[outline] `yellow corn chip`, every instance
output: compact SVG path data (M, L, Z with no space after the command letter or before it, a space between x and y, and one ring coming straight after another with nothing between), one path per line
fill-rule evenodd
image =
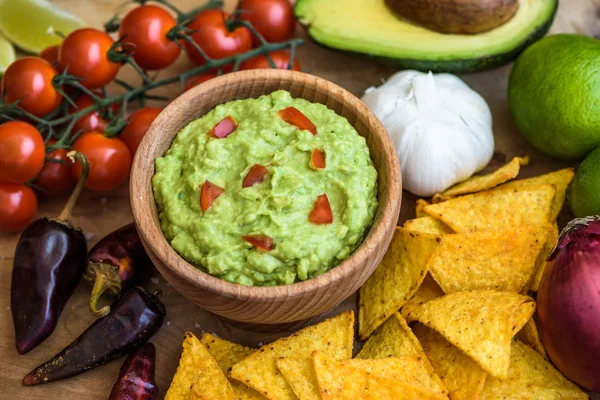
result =
M527 322L523 327L515 336L524 343L531 347L547 359L547 355L544 347L541 341L534 316L527 321Z
M445 201L457 196L489 190L509 180L514 178L519 174L520 166L529 164L529 156L524 157L514 157L509 163L489 174L474 176L464 181L453 186L441 194L437 194L433 196L433 203L437 203Z
M312 364L312 360L307 359L281 358L276 361L277 367L288 383L292 388L296 396L301 400L320 400L320 396Z
M483 290L492 290L519 293L529 281L533 275L538 257L547 240L549 225L512 227L496 231L486 231L447 235L443 237L441 245L429 262L430 273L446 294L462 291Z
M334 399L339 400L373 399L447 399L447 396L429 392L416 385L404 383L403 376L406 372L402 366L402 362L395 358L387 358L375 360L362 360L358 359L342 361L336 361L317 351L313 353L313 366L322 400Z
M548 236L545 244L537 259L535 268L534 273L531 279L526 288L527 291L532 292L537 292L545 269L546 263L547 258L558 240L559 234L558 227L556 223L555 223L550 226Z
M509 374L507 379L500 380L490 376L486 381L480 397L481 400L512 399L517 400L557 400L561 399L578 400L586 400L590 397L569 381L537 352L516 339L512 343Z
M428 205L430 204L424 199L417 199L416 202L416 218L419 218L427 216L428 215L424 212L424 208Z
M414 308L419 306L433 299L441 297L445 294L436 281L432 277L430 273L428 273L425 278L418 290L412 298L407 301L401 310L401 315L406 319L408 315Z
M228 374L228 369L234 364L242 360L257 350L248 348L238 344L219 338L207 333L201 336L201 341L206 347L210 353L217 362L224 374ZM266 398L254 390L231 378L230 383L237 400L261 400Z
M404 224L404 228L411 231L418 232L441 235L450 233L454 233L448 226L441 221L432 217L427 215L428 216L421 217L411 220L406 221Z
M554 185L542 185L541 186L529 187L508 188L501 186L490 191L482 192L455 198L442 203L426 206L425 210L429 215L441 220L457 233L464 233L487 230L496 230L502 227L518 226L531 224L536 225L544 224L550 222L550 214L555 192Z
M419 288L427 272L427 262L439 245L441 240L441 236L408 231L403 228L396 228L391 244L377 269L360 289L359 304L359 335L362 340L367 339L372 332L403 305Z
M172 382L165 396L165 400L199 399L206 400L234 400L235 398L231 385L215 360L210 354L206 347L192 333L186 332L183 344L183 350L179 364Z
M518 180L502 185L501 187L511 189L525 187L530 187L547 184L553 185L556 189L556 194L552 206L550 217L550 221L554 221L557 217L562 209L565 200L565 196L567 188L574 176L574 169L569 168L526 179Z
M245 359L231 367L231 377L253 388L267 398L275 400L296 399L293 391L277 368L276 362L280 357L292 358L309 359L312 351L318 350L335 359L346 359L351 358L354 338L354 315L351 310L336 317L303 329L286 338L282 338L272 343L262 347Z
M483 388L484 383L488 374L473 360L456 347L450 343L442 336L437 332L417 322L413 328L415 334L421 343L426 354L438 374L449 391L449 396L451 400L477 400Z
M410 374L405 373L402 382L413 384L417 384L431 392L438 393L442 395L446 395L447 391L439 377L428 360L418 340L408 326L405 319L397 312L391 317L371 335L357 356L357 359L369 359L396 358L405 364L409 364L412 368L414 377L409 379Z
M501 379L507 378L510 359L510 347L511 339L525 324L535 310L535 302L529 297L514 293L490 291L473 291L469 292L457 292L429 301L418 307L408 315L408 319L418 321L437 331L450 342L476 361L488 373Z

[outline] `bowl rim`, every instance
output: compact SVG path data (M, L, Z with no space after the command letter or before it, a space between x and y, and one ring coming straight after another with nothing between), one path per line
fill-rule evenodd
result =
M270 69L233 72L216 77L183 93L166 106L155 119L140 144L132 164L130 184L130 199L134 219L143 243L152 258L156 257L173 273L199 289L225 297L240 300L254 301L259 300L274 300L283 297L294 298L323 287L352 275L355 269L364 266L371 253L377 249L379 243L386 243L386 234L390 229L390 225L396 226L402 200L402 181L399 161L390 137L380 121L363 102L345 89L323 78L297 71ZM154 223L155 219L142 217L141 207L151 207L150 213L158 218L151 181L154 173L154 159L150 160L152 172L147 172L141 167L150 152L151 145L155 138L165 133L158 127L168 120L170 114L188 106L190 100L203 92L214 92L222 83L232 79L258 81L272 80L281 82L286 79L290 79L295 75L302 80L312 80L315 86L327 87L326 92L335 91L355 98L357 102L345 102L344 106L354 110L357 115L364 115L363 119L367 128L382 138L382 147L379 151L387 153L387 158L388 180L382 182L378 170L378 185L388 185L388 202L379 204L374 219L381 209L382 216L369 227L361 243L350 256L328 271L316 277L288 285L268 286L248 286L230 282L208 274L187 261L176 252L168 242L159 223ZM133 189L135 182L139 182L144 175L148 176L143 183L143 191L136 193ZM165 248L168 254L164 254L159 247ZM398 192L395 199L393 192Z

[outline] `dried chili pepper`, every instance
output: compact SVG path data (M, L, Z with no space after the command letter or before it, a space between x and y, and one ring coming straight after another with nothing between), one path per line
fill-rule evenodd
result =
M27 386L38 385L68 378L82 373L116 359L138 348L148 341L160 328L164 320L166 313L165 307L155 294L147 292L140 288L136 287L126 290L113 306L109 314L102 318L98 319L70 344L50 360L31 371L23 380L23 384Z
M158 388L155 382L155 364L156 352L155 347L152 343L148 342L133 353L128 357L121 368L119 377L112 390L108 400L157 400L159 396Z
M56 218L43 218L33 221L23 232L17 244L13 264L11 290L11 309L15 331L16 348L20 354L25 354L42 342L52 333L65 306L80 280L85 268L87 245L83 231L71 224L72 211L85 183L89 170L89 162L83 154L71 151L68 156L74 163L77 159L83 166L79 181L60 215Z
M97 305L99 299L107 290L117 295L123 290L134 285L144 273L151 269L152 264L144 248L134 223L130 223L107 235L94 246L88 254L86 271L84 275L85 279L94 283L89 303L90 309L97 318L107 315L110 310L110 306L105 306L98 310Z

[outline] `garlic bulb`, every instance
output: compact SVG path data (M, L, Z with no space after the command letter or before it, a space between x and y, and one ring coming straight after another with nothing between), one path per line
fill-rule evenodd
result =
M449 74L433 74L407 70L396 74L378 88L368 88L361 100L378 116L390 135L400 161L404 188L416 195L426 197L443 191L454 184L464 180L487 165L493 156L494 144L491 113L484 99L456 76Z

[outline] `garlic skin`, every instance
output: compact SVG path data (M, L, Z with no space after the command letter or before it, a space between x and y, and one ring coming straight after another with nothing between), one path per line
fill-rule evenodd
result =
M486 166L492 158L494 147L491 112L485 100L458 77L450 74L436 74L407 70L392 75L382 86L368 88L361 99L379 118L390 135L400 161L404 188L417 196L428 197L441 192L458 182L465 180Z

